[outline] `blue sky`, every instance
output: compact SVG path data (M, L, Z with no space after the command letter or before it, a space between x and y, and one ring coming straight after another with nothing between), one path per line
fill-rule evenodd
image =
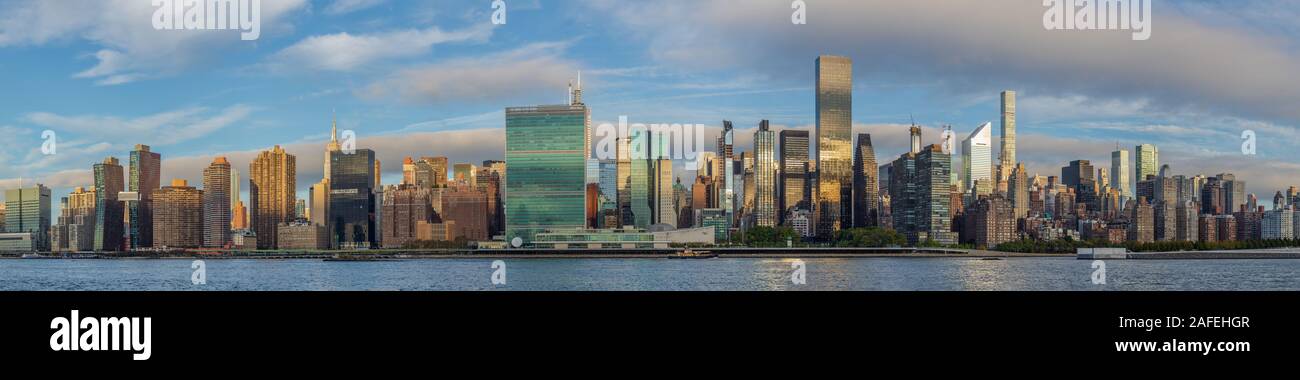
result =
M90 185L90 165L110 154L124 161L132 145L143 142L164 156L164 181L181 177L198 184L202 167L218 155L227 155L242 172L255 152L280 143L299 158L299 190L320 178L321 153L334 109L341 129L356 130L360 147L374 148L385 165L385 183L399 181L401 156L445 155L462 163L502 158L503 107L564 102L566 85L582 71L586 101L597 124L626 115L634 122L720 125L723 118L736 122L740 148L749 148L749 129L768 118L776 128L810 128L814 122L813 61L819 53L854 58L854 132L872 133L880 161L890 160L905 149L906 124L913 119L926 127L926 143L938 143L938 127L949 123L962 138L982 122L998 120L998 92L1019 91L1019 156L1034 174L1055 175L1068 160L1087 159L1106 167L1113 147L1155 143L1177 174L1237 173L1265 203L1300 173L1294 150L1300 113L1300 4L1284 1L1156 1L1151 40L1134 42L1127 31L1049 31L1042 27L1042 1L808 1L808 25L790 24L790 0L717 1L507 0L507 24L492 26L490 1L328 0L263 0L261 39L242 42L234 31L156 31L148 21L154 10L147 0L57 1L0 0L0 129L9 148L0 152L0 188L41 181L64 195L73 186ZM1241 131L1252 130L1259 136L1258 156L1241 155ZM58 154L41 155L42 130L58 133Z

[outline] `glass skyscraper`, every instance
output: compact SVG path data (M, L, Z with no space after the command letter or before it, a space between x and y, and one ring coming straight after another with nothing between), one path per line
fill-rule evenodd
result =
M961 175L965 189L973 195L972 201L976 200L981 195L989 195L994 187L992 182L991 145L991 123L986 122L980 126L962 141L962 166Z
M781 194L779 198L781 208L779 218L784 220L785 214L796 208L811 210L808 201L808 169L809 136L808 131L796 130L782 130L780 134L781 186Z
M846 224L851 224L852 164L851 130L852 124L852 62L848 57L822 56L816 60L816 126L817 140L815 156L817 161L818 180L815 198L816 230L818 235L828 236Z
M635 129L629 132L631 153L629 186L630 198L630 209L632 225L638 228L648 228L653 222L653 183L654 179L653 170L654 161L650 159L649 154L651 141L650 132L646 129Z
M1159 167L1158 148L1150 144L1143 144L1135 147L1136 153L1135 172L1136 176L1133 180L1136 182L1146 181L1147 176L1153 176L1158 174Z
M118 194L124 190L123 168L116 157L108 157L104 161L93 166L96 195L96 211L93 250L98 251L120 251L123 247L123 204L118 199Z
M1117 149L1111 153L1112 161L1110 171L1110 179L1112 183L1111 187L1120 190L1122 198L1132 198L1133 194L1132 183L1130 176L1129 151L1122 149Z
M505 190L506 208L505 233L508 244L515 246L530 245L536 235L547 230L576 229L585 227L585 164L590 152L590 114L588 108L579 102L573 104L506 108L506 183Z
M929 242L944 244L955 244L957 240L955 235L951 230L951 185L950 181L951 157L945 153L940 145L931 145L921 149L920 153L905 153L893 163L890 183L891 189L891 208L895 230L907 237L910 244L914 245Z
M854 170L854 178L853 227L871 227L877 225L878 205L878 167L870 134L862 133L857 136Z
M152 241L153 236L152 207L152 192L160 188L161 166L160 154L150 151L150 146L137 144L130 154L130 167L129 180L127 186L128 190L138 194L138 201L130 203L129 217L130 221L129 242L131 248L149 247L153 246Z
M376 211L374 179L375 173L375 152L369 149L357 149L353 152L335 151L329 153L331 171L329 175L330 190L329 199L329 216L330 238L332 246L340 248L367 248L377 246L379 236L376 227Z

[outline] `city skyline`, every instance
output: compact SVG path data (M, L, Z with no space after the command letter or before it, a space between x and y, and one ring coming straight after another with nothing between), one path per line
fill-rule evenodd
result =
M704 123L716 127L724 119L736 121L736 153L750 150L753 128L767 118L773 131L813 129L812 72L806 69L809 57L827 53L859 58L854 65L852 134L870 133L883 162L906 150L906 127L913 114L932 144L939 125L951 124L960 136L986 121L998 122L997 92L1016 89L1019 102L1017 148L1028 173L1048 175L1075 158L1105 163L1116 142L1126 149L1148 142L1161 148L1161 161L1183 174L1232 172L1251 179L1249 192L1264 198L1291 185L1276 170L1300 170L1284 157L1296 118L1274 102L1245 103L1238 95L1205 111L1185 111L1207 100L1129 88L1101 76L1106 92L1068 81L1048 81L1005 71L988 80L958 85L974 76L958 71L943 77L898 73L878 64L862 64L873 48L894 46L874 39L852 46L848 43L876 27L846 25L838 14L789 32L809 37L844 32L798 49L789 46L759 47L779 60L763 65L727 61L727 71L684 64L660 51L673 36L645 36L618 27L610 32L643 49L621 54L601 54L615 37L565 37L573 22L609 16L623 21L632 10L683 11L660 4L622 6L595 1L566 4L511 4L517 23L483 27L489 8L467 2L437 4L383 2L369 9L336 9L333 2L284 2L267 11L267 22L291 29L268 27L258 48L231 43L217 48L249 53L230 64L250 69L211 73L199 66L179 65L175 71L127 65L119 75L76 75L95 62L85 52L115 51L109 41L86 39L57 30L42 38L5 23L0 45L9 73L47 79L39 92L30 81L12 80L12 90L30 93L33 99L0 104L0 126L21 149L0 154L0 188L41 183L52 188L55 199L94 182L87 164L111 155L126 163L131 144L148 144L166 157L161 180L180 179L201 184L202 170L216 155L229 157L233 168L246 168L254 154L277 144L308 162L325 161L319 148L333 109L339 109L341 128L357 131L357 145L375 149L381 162L399 162L406 156L440 155L462 163L502 158L502 106L559 103L564 97L562 84L584 71L595 125L628 114L634 121ZM501 65L483 67L484 72L536 70L544 74L528 80L506 77L519 85L488 93L501 78L466 75L485 87L459 96L432 94L437 101L362 96L369 89L398 90L388 78L359 68L342 57L292 73L268 69L311 53L352 57L363 53L342 49L319 52L313 42L326 40L352 43L348 36L398 40L402 31L438 31L454 42L417 43L411 54L368 56L364 61L399 71L433 67L435 72L465 72L466 65L500 57ZM1002 30L980 31L975 37L1039 44L1053 34L1037 25L1038 6L992 6L1015 28L1039 27L1023 36L1006 37ZM918 15L921 27L942 17L923 12L934 3L872 4L864 16ZM452 16L448 12L364 25L351 19L421 7L465 11ZM1193 31L1209 27L1203 9L1173 4L1163 7L1161 16L1188 20ZM1254 42L1235 48L1209 44L1229 53L1244 49L1282 55L1282 67L1294 66L1293 52L1286 47ZM748 4L735 10L758 19L788 15L788 8ZM1260 134L1258 156L1241 156L1239 132L1248 128ZM1113 45L1122 53L1141 45L1101 33L1077 38ZM57 132L60 149L53 157L39 154L45 128ZM730 48L749 40L734 33L719 33L719 39L700 42ZM324 176L315 166L300 165L298 183L311 184ZM239 81L250 76L291 89L260 92L254 82L242 88ZM1231 37L1248 37L1262 33L1244 25L1228 25ZM674 173L689 184L694 170L677 161ZM384 185L399 183L400 165L389 165ZM1059 70L1031 55L1038 74ZM1032 53L1012 52L993 61L1006 64ZM168 88L213 88L201 95L187 95ZM138 138L108 138L94 129L119 131ZM116 15L132 10L87 6L87 10ZM1180 64L1172 68L1199 73L1223 71ZM699 9L704 16L720 11L718 5L706 2ZM66 102L40 101L46 94L66 94ZM442 78L435 82L451 89L464 82ZM925 43L955 42L955 36L940 35ZM1155 35L1147 44L1178 44ZM1185 88L1183 83L1157 83L1161 89ZM903 48L904 57L924 57L925 53ZM308 198L307 186L296 187L297 198ZM176 55L186 59L197 52L176 50ZM360 78L351 88L340 84L349 78ZM679 49L695 51L698 44L686 44ZM1271 86L1246 79L1242 85ZM1095 75L1108 69L1088 66ZM984 75L986 66L970 65ZM962 56L977 54L963 47Z

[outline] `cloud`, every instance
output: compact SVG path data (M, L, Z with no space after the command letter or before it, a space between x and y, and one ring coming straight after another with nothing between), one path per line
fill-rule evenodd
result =
M537 43L510 51L479 57L454 59L438 63L406 69L372 83L357 94L363 97L373 99L396 98L409 103L422 104L444 102L490 102L500 104L505 101L517 101L543 98L532 94L544 93L555 94L553 103L561 103L564 90L568 82L575 78L580 68L578 63L561 57L560 52L568 45L564 43Z
M254 108L246 105L234 105L212 115L206 107L190 107L136 118L126 119L114 116L82 115L68 116L45 112L30 113L23 118L27 122L62 133L66 132L84 139L97 140L116 140L129 136L143 137L148 136L153 143L159 145L168 145L191 140L206 136L222 128L244 119L252 113Z
M493 28L491 24L480 24L466 29L451 31L445 31L437 27L418 30L413 29L380 33L354 35L346 32L326 35L312 36L282 50L271 58L271 68L277 70L292 70L301 69L345 72L362 68L373 63L392 59L411 58L428 54L434 45L457 42L484 42L491 36Z
M731 1L689 2L635 2L588 0L589 5L615 17L627 37L646 42L646 55L661 63L710 72L757 72L806 84L815 57L824 53L855 57L855 77L904 82L940 78L945 91L958 94L1006 88L1046 94L1077 94L1099 99L1148 99L1153 107L1176 109L1193 108L1265 120L1300 121L1300 109L1294 106L1300 92L1300 57L1283 42L1269 35L1197 18L1200 13L1182 10L1177 3L1162 3L1154 10L1153 33L1149 41L1132 41L1128 31L1047 31L1042 26L1043 7L1036 1L885 1L833 0L808 3L808 25L791 25L789 2ZM1295 4L1275 4L1294 13ZM659 21L664 19L676 20L669 27Z
M191 67L220 57L219 52L241 43L238 30L154 30L151 20L155 10L150 1L130 0L74 0L58 1L20 0L6 4L4 15L0 15L0 47L38 45L67 40L85 40L101 47L89 56L98 62L90 68L74 74L74 78L94 80L97 85L118 85L140 80L174 75ZM261 20L264 32L282 26L283 17L290 12L303 8L307 0L279 0L262 2Z

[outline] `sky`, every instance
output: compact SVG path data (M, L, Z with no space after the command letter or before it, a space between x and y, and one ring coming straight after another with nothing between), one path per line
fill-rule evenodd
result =
M1133 40L1131 31L1046 30L1042 0L930 1L805 0L807 24L793 24L791 0L744 0L728 1L506 0L506 24L494 25L491 1L335 0L262 0L260 38L245 42L235 30L154 30L150 0L0 0L0 135L0 189L43 183L58 197L93 182L90 166L112 155L125 163L134 144L148 144L163 157L163 184L177 177L199 185L203 168L217 156L225 156L243 173L257 152L278 144L297 157L299 195L321 178L324 147L333 118L341 130L356 131L358 148L374 148L383 164L385 184L399 182L402 157L442 155L461 163L503 158L504 107L565 103L567 85L580 75L594 124L613 122L623 115L633 122L707 124L710 142L724 119L736 123L737 150L750 150L757 122L770 119L774 129L814 129L814 60L824 53L853 59L853 132L872 134L878 162L890 161L907 149L907 124L922 124L925 144L938 143L940 127L950 124L960 139L984 122L993 122L996 147L1000 91L1018 92L1017 155L1031 174L1056 175L1070 160L1085 159L1108 168L1111 151L1146 143L1159 146L1161 162L1182 175L1234 173L1267 205L1275 192L1300 183L1296 147L1300 141L1300 2L1284 1L1154 1L1150 39ZM1242 154L1244 131L1256 134L1256 155ZM44 155L42 132L55 131L57 150ZM694 174L680 169L684 183Z

